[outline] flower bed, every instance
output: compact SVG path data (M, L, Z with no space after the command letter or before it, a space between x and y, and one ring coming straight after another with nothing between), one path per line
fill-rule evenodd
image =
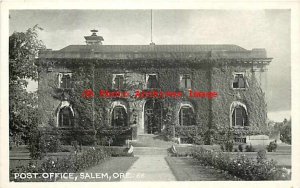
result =
M212 151L201 148L195 148L193 152L193 157L199 160L202 164L206 165L211 166L218 169L224 170L233 175L244 180L291 180L291 175L285 168L277 167L275 161L271 160L272 161L266 160L262 160L258 162L255 160L247 158L245 155L240 155L236 157L232 158L229 154L225 154L221 152Z
M90 148L85 151L81 153L72 153L67 156L59 157L52 157L44 158L39 165L30 163L26 166L22 165L10 170L10 181L55 181L55 179L47 179L41 178L31 179L27 178L21 179L17 178L16 180L14 177L14 173L36 173L40 174L45 173L74 173L98 164L106 159L110 157L110 152L103 148Z

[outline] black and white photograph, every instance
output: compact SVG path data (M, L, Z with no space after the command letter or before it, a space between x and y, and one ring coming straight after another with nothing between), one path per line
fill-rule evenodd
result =
M175 9L98 9L94 9L8 9L8 16L9 31L7 36L8 48L8 118L7 133L8 171L0 171L9 174L9 183L34 182L107 182L244 181L291 181L294 170L292 163L292 123L292 102L291 45L292 9Z

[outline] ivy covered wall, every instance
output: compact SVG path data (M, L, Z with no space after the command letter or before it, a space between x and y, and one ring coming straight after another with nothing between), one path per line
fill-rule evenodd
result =
M212 68L211 80L212 86L212 90L217 91L219 95L215 100L212 100L212 125L219 128L230 127L230 119L231 115L230 112L230 108L231 104L235 101L245 104L248 114L248 119L249 129L251 129L252 134L257 133L262 133L266 131L267 123L267 105L265 101L265 97L263 92L261 89L259 84L256 79L255 74L250 66L238 66L226 65ZM245 77L248 87L245 89L233 89L232 85L234 78L234 73L244 73Z
M188 102L194 106L197 126L203 131L220 127L230 126L230 106L233 101L239 101L243 103L247 106L250 127L262 129L266 126L266 105L264 99L264 95L251 71L251 68L243 66L218 65L214 66L213 62L205 61L189 60L113 60L77 59L51 60L40 59L39 74L39 110L41 114L40 119L40 127L51 126L57 127L57 113L63 100L69 101L75 113L75 129L89 132L86 134L96 134L97 131L110 126L111 110L111 105L114 100L122 101L128 108L128 123L130 126L133 122L133 115L137 115L137 127L143 128L143 106L145 103L145 99L106 99L98 97L100 89L112 91L113 74L125 74L127 82L126 89L128 91L142 90L145 85L145 75L155 73L158 75L159 84L162 91L179 91L180 79L180 74L190 74L192 81L192 90L209 92L214 91L218 92L218 97L212 100L204 98L189 98L187 95L180 99L163 99L164 109L171 109L171 122L167 122L167 124L179 125L179 104L182 102ZM246 90L234 90L231 85L233 80L233 72L244 72L249 86ZM58 89L58 74L61 72L72 72L73 89L66 90ZM82 98L82 92L87 89L91 89L95 92L95 97L91 99ZM53 68L51 72L48 71L48 61L52 61L51 67Z

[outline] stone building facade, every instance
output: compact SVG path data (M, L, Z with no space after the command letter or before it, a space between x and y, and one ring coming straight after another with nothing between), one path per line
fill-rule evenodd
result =
M94 33L86 38L86 45L71 45L57 51L49 50L41 51L37 63L39 70L39 83L38 88L39 96L40 128L51 127L66 131L81 130L96 135L103 130L130 130L132 134L129 139L136 139L138 134L158 134L168 132L171 137L180 137L182 142L191 142L185 132L201 132L227 127L238 129L248 128L260 130L267 126L267 108L265 99L266 83L266 66L271 62L272 58L268 58L265 49L256 49L248 50L236 45L102 45L103 38ZM152 93L152 95L136 98L136 91ZM153 92L160 92L169 96L161 97L153 96ZM198 97L191 97L189 93L198 91ZM209 97L213 92L218 95Z

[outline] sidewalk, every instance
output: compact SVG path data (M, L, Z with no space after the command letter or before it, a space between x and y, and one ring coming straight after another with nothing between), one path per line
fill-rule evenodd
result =
M127 172L128 176L127 177L122 179L121 181L176 181L176 179L168 165L165 159L165 156L161 155L148 156L146 155L144 156L137 156L139 157L137 161L131 166Z

